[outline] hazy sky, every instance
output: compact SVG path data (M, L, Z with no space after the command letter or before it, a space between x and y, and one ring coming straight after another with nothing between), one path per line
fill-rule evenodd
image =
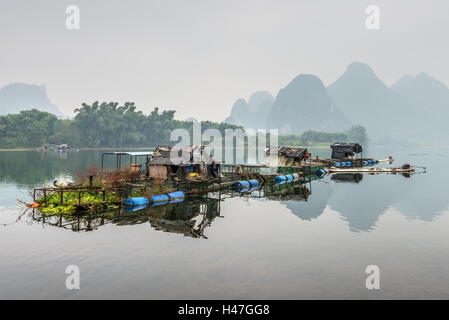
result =
M133 100L142 111L148 112L158 105L162 109L176 109L179 120L191 116L201 119L222 120L229 115L233 102L240 97L247 98L253 91L266 90L274 95L299 73L311 73L320 77L326 85L334 81L352 61L367 62L388 85L407 73L414 74L424 71L449 85L449 79L449 35L449 1L391 1L334 0L320 1L209 0L113 1L109 0L71 1L32 1L0 0L0 87L12 82L46 84L49 98L65 113L73 116L72 110L83 102L102 100L123 102ZM66 5L78 5L80 9L80 30L70 31L65 27ZM365 10L368 5L378 5L380 9L380 30L368 30L365 26L366 15Z

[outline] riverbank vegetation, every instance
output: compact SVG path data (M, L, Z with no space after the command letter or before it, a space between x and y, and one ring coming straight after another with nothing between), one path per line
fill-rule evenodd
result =
M171 131L178 128L192 130L192 121L174 120L175 111L160 111L157 107L149 114L145 114L141 111L137 111L134 103L128 102L121 105L115 102L105 103L95 102L91 105L83 103L81 108L75 109L75 119L59 119L52 114L35 110L23 111L19 114L10 114L6 116L0 116L0 148L39 147L44 144L60 144L64 143L78 148L137 147L154 147L160 144L168 144ZM224 129L235 129L240 127L233 125L208 121L201 121L202 130L213 128L217 129L224 135Z
M299 135L295 134L289 135L279 135L278 140L279 145L297 147L304 146L311 147L309 146L327 145L331 144L335 142L356 142L362 145L366 144L368 140L365 128L360 125L355 125L348 130L344 132L339 132L333 133L313 131L307 131Z

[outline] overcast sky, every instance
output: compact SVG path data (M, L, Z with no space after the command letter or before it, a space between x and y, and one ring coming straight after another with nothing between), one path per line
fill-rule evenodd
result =
M104 101L134 101L141 110L148 112L157 106L161 109L176 109L178 120L192 116L199 119L223 120L228 115L236 98L247 98L253 91L266 90L274 95L299 73L311 73L320 77L326 85L334 81L352 61L367 62L380 78L390 85L404 74L414 74L424 71L449 85L449 79L449 35L449 1L391 1L334 0L320 1L206 0L114 1L108 0L72 1L34 1L0 0L0 87L13 82L21 82L46 85L49 98L65 113L73 116L73 109L83 102ZM380 9L380 30L368 30L365 26L366 15L365 10L368 5L378 5ZM65 25L67 4L80 6L80 30L68 30Z

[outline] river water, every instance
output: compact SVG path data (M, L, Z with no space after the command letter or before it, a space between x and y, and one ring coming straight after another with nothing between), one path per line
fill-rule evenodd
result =
M97 298L197 299L328 299L449 298L449 199L447 190L449 175L445 165L449 158L449 148L398 148L370 147L364 155L378 158L393 155L396 167L406 162L427 168L427 172L405 177L401 175L358 175L354 178L327 176L303 186L296 185L280 187L271 193L259 191L244 195L233 193L214 194L208 199L189 200L179 204L131 213L119 211L107 215L69 221L43 217L24 208L17 200L31 201L30 191L32 187L51 183L55 179L71 179L75 172L101 159L101 151L84 151L62 154L54 152L42 153L35 151L0 151L0 299L31 298L82 299ZM368 265L377 265L380 271L380 289L368 290L364 284L368 275L364 272ZM66 289L66 268L74 264L80 269L80 290ZM330 152L326 149L311 149L313 154L329 158Z

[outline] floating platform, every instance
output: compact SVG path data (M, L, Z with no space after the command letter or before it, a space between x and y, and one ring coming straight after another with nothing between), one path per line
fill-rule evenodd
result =
M412 167L408 168L379 168L375 167L369 168L358 167L348 168L338 168L332 167L328 169L330 173L410 173L415 171L415 168Z

